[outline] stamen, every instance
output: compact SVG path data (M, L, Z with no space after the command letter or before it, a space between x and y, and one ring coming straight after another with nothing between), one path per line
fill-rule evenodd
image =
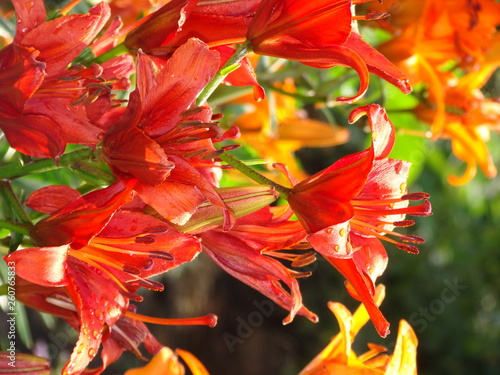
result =
M172 261L174 260L174 256L172 254L163 252L158 250L156 251L151 251L147 253L147 256L154 258L168 261Z
M151 244L156 242L155 238L154 237L144 236L142 237L135 237L135 241L136 243L145 244Z
M136 302L141 302L143 301L143 297L139 295L127 291L121 290L118 292L126 298Z
M427 200L431 198L430 194L423 192L418 192L416 193L412 193L404 195L401 198L401 200Z
M135 275L139 275L141 274L141 270L139 268L132 265L126 264L124 264L122 268L123 271L130 274Z
M107 252L118 253L125 255L136 255L146 257L151 257L164 260L171 261L175 258L170 254L165 252L154 250L156 251L143 251L124 249L106 245L102 242L107 242L113 239L105 239L107 241L101 241L104 239L100 237L97 241L93 241L92 246L85 247L86 249L94 247L93 248L97 249L97 254L104 256L101 251L102 250ZM114 243L121 245L127 245L127 243L123 241L117 241ZM112 241L109 242L113 243Z
M118 285L119 289L123 289L119 292L123 292L131 294L123 284L117 277L96 262L92 260L90 255L82 252L78 250L69 250L69 254L75 258L94 267L99 270L105 274ZM118 267L117 265L112 265L113 268L123 270L122 267Z
M199 107L194 107L186 110L179 115L184 118L189 116L197 114L203 111L203 107L201 107L197 106Z
M228 145L221 147L221 150L227 151L231 151L236 149L242 146L238 144L234 144L232 145Z
M149 233L149 234L158 233L164 233L169 231L170 229L169 227L165 226L154 226L152 227L146 228L144 232L143 232L144 234Z
M403 221L398 221L391 223L396 227L406 227L413 226L415 223L415 221L411 220L401 220Z
M164 325L205 325L213 327L217 324L217 316L213 314L209 314L201 317L188 318L182 319L171 319L150 317L128 311L126 311L124 315L130 318L138 320L143 322Z
M396 243L396 247L409 253L414 254L419 254L419 249L414 246L406 244L398 243Z
M386 18L391 15L390 14L386 12L376 13L378 12L372 12L365 15L361 15L355 16L352 17L353 20L365 20L367 21L372 20L379 20L385 18Z
M161 292L162 291L164 290L164 285L158 282L152 280L144 279L139 279L138 281L139 285L140 285L148 289Z

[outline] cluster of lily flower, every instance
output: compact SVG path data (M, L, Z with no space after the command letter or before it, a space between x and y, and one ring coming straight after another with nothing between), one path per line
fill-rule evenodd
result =
M352 96L336 98L337 105L354 103L367 91L371 72L409 94L412 89L406 75L383 55L399 52L401 45L414 47L418 56L401 61L401 70L409 60L419 62L421 76L411 83L432 82L434 62L420 56L420 48L399 36L381 46L382 54L362 39L355 23L361 19L382 22L385 12L372 11L363 16L355 15L355 8L367 0L242 0L220 1L174 0L141 18L138 11L147 1L130 1L127 8L133 21L121 20L113 1L98 3L85 14L69 14L76 0L48 17L42 0L12 0L16 21L15 34L0 52L0 128L11 147L25 157L2 167L3 190L8 191L10 180L52 168L70 167L86 182L77 190L65 185L49 185L33 192L23 203L11 201L13 215L1 220L4 227L28 237L32 247L13 249L3 260L16 266L16 299L32 308L64 319L80 334L63 374L100 373L127 349L142 357L138 348L142 343L148 352L156 355L146 368L127 371L129 375L153 373L177 374L184 371L175 354L156 340L144 323L216 325L215 315L186 319L161 319L137 314L135 302L141 302L140 287L161 292L163 284L150 279L196 258L202 251L225 271L266 296L288 312L282 323L290 323L298 314L316 323L318 317L303 304L297 279L310 274L292 269L310 264L318 253L346 278L347 292L363 304L353 317L340 303L328 304L341 324L341 332L301 374L372 369L373 373L414 374L416 338L408 324L402 321L394 356L383 356L379 347L358 358L351 349L351 340L369 318L382 338L389 334L389 324L379 309L384 289L374 285L387 266L387 254L382 239L409 253L419 253L415 245L425 241L418 236L396 233L394 229L415 224L405 216L426 216L432 213L428 193L408 193L406 184L410 162L388 158L395 141L395 131L383 107L372 103L352 110L349 123L366 120L371 132L371 144L366 150L346 156L312 176L297 175L278 159L272 166L284 176L285 185L276 183L231 154L241 134L238 126L221 127L221 115L206 101L221 84L252 88L255 100L263 100L266 94L257 80L250 57L261 56L296 61L318 69L340 66L354 68L360 79L359 91ZM445 110L449 86L429 85L429 102L436 101L432 136L451 135L456 127L447 124ZM222 171L237 170L259 184L220 187ZM45 363L28 356L19 358L18 366L25 366L24 373L49 373ZM209 373L190 352L177 350L195 375ZM47 216L33 224L22 205ZM296 126L305 134L313 122L305 121ZM417 2L423 13L438 5ZM97 368L87 369L98 353L101 359ZM402 21L397 27L407 30L415 24ZM457 146L459 157L468 150ZM426 46L427 35L422 35L421 46ZM135 77L135 88L131 90L131 77ZM277 198L287 201L277 206ZM290 268L281 261L291 261Z

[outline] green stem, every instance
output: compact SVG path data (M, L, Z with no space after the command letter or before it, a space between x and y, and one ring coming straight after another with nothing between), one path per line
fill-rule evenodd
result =
M4 284L0 285L0 296L7 295L8 293L8 284Z
M218 155L218 159L219 158L224 161L229 165L236 169L247 176L260 184L273 186L280 194L286 200L291 191L292 190L279 184L269 179L246 165L242 162L226 152L221 153L223 154Z
M216 75L212 81L205 87L199 95L196 101L196 105L198 106L202 105L222 82L228 74L235 70L234 66L237 67L241 60L252 50L250 42L246 40L246 42L240 45L232 56L228 60Z
M28 175L52 170L69 166L78 161L87 160L92 156L92 150L89 148L84 148L69 153L62 156L59 160L57 164L54 160L49 158L45 159L41 159L25 165L20 165L17 163L12 163L4 167L0 168L0 179L13 179Z
M11 184L9 180L0 181L0 194L2 195L6 202L15 214L24 225L31 227L32 223L30 217L25 211L23 206L17 197L15 193L12 188Z
M0 228L9 229L7 230L25 235L29 235L29 227L26 225L18 223L8 220L4 219L0 219Z

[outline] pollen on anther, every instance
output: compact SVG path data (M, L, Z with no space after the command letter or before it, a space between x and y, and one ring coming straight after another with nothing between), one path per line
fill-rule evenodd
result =
M402 184L401 182L400 189L401 194L404 194L406 192L407 186L405 182L403 182Z
M342 238L344 236L346 231L345 228L341 228L343 229L340 229L339 234Z

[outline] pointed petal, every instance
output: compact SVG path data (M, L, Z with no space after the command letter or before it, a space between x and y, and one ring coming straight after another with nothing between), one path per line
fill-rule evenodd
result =
M305 308L302 304L302 298L297 280L291 276L289 272L282 264L275 260L264 255L261 255L259 251L252 249L242 241L232 235L209 231L201 235L204 252L211 257L214 262L231 275L255 289L272 300L291 313L283 321L284 324L291 322L296 314L305 316L312 321L317 321L317 316ZM281 282L289 288L289 291L285 290L281 284Z
M29 99L42 83L44 79L45 63L37 60L39 52L32 48L28 48L16 45L10 45L0 51L0 108L3 113L13 114L22 114L25 102Z
M385 109L378 105L373 104L370 105L359 107L353 110L349 117L349 123L353 123L360 119L364 115L366 115L369 123L372 135L372 145L374 152L375 159L381 159L386 157L392 150L395 140L395 131L393 125L388 118Z
M111 134L104 139L102 148L104 157L106 161L111 167L119 170L118 175L120 172L133 176L143 183L149 185L157 185L166 179L174 167L174 163L169 160L162 147L150 138L140 129L133 127L117 133Z
M19 0L12 0L15 9L17 22L16 29L16 33L14 39L14 43L19 43L28 32L45 22L46 17L46 13L43 0L35 0L31 1Z
M340 97L335 100L345 103L351 103L359 99L365 93L368 88L369 80L369 72L366 64L362 57L352 50L342 45L329 45L319 48L309 48L294 40L283 38L274 44L265 46L261 48L255 48L254 52L258 54L273 56L301 62L306 65L318 68L330 68L334 66L341 66L350 67L356 70L360 78L360 86L356 95L352 97Z
M164 347L144 366L139 368L135 368L127 370L124 375L147 375L151 374L160 375L184 375L185 371L183 365L179 362L177 357L172 350L166 347Z
M285 36L295 39L312 48L320 48L333 44L343 44L350 34L352 17L351 10L351 2L347 0L321 0L311 1L295 0L289 1L271 0L262 2L255 15L249 27L247 38L251 41L253 46L261 47L261 45L265 45L267 41L272 42ZM335 27L331 27L331 22L335 19Z
M176 50L163 69L158 72L153 79L152 69L152 62L149 57L139 54L139 61L137 71L138 78L137 89L140 94L142 111L141 121L138 127L142 128L150 137L154 138L162 135L172 130L181 119L181 113L188 109L195 100L199 93L213 77L219 68L219 57L217 52L209 50L207 45L197 39L193 38Z
M80 374L97 354L103 337L105 326L111 327L123 315L127 308L128 302L118 291L116 284L110 279L90 268L86 264L70 257L71 264L68 268L68 276L70 280L66 289L76 308L79 318L79 336L69 360L64 367L62 372L69 375L75 375Z
M362 302L365 306L377 331L381 337L386 337L389 333L389 323L382 314L374 300L374 288L373 283L370 278L365 275L362 270L360 270L353 259L340 259L328 257L326 259L348 280L346 285L351 295Z
M208 371L202 363L191 353L187 351L179 349L176 349L176 353L184 360L193 374L194 375L209 375Z
M62 246L60 247L30 248L18 250L4 257L7 262L15 262L16 266L16 274L20 277L35 284L50 287L65 286L69 281L66 275L68 246Z
M39 221L31 231L30 235L33 241L48 246L57 246L72 243L72 248L77 249L86 245L96 234L100 232L118 208L131 199L131 190L121 183L115 183L109 187L91 192L75 200L58 213Z
M61 210L82 195L77 190L65 185L52 185L37 190L29 195L24 204L34 210L48 214L54 214Z
M27 33L19 43L24 46L34 48L40 51L39 59L47 64L46 72L49 77L55 75L63 69L78 56L83 49L92 41L104 25L109 17L110 13L109 7L106 3L103 2L90 9L89 14L81 15L70 15L61 17L41 24ZM44 37L51 34L50 38Z
M344 46L350 49L363 58L370 72L376 75L397 87L405 94L408 94L413 90L408 79L399 68L398 68L381 53L367 43L363 41L361 35L353 32L349 37Z
M308 233L313 233L331 226L345 222L353 217L354 213L350 200L355 197L365 184L367 176L372 166L373 155L371 149L366 151L344 157L328 168L294 186L288 198L289 203Z
M4 133L11 147L27 155L42 158L52 158L56 159L64 153L66 143L60 127L51 119L45 116L33 115L28 115L16 117L7 116L5 113L4 117L0 117L0 127Z
M401 320L399 324L396 346L387 368L385 375L398 375L402 374L407 375L417 375L416 353L416 349L418 342L416 335L412 328L405 320Z

